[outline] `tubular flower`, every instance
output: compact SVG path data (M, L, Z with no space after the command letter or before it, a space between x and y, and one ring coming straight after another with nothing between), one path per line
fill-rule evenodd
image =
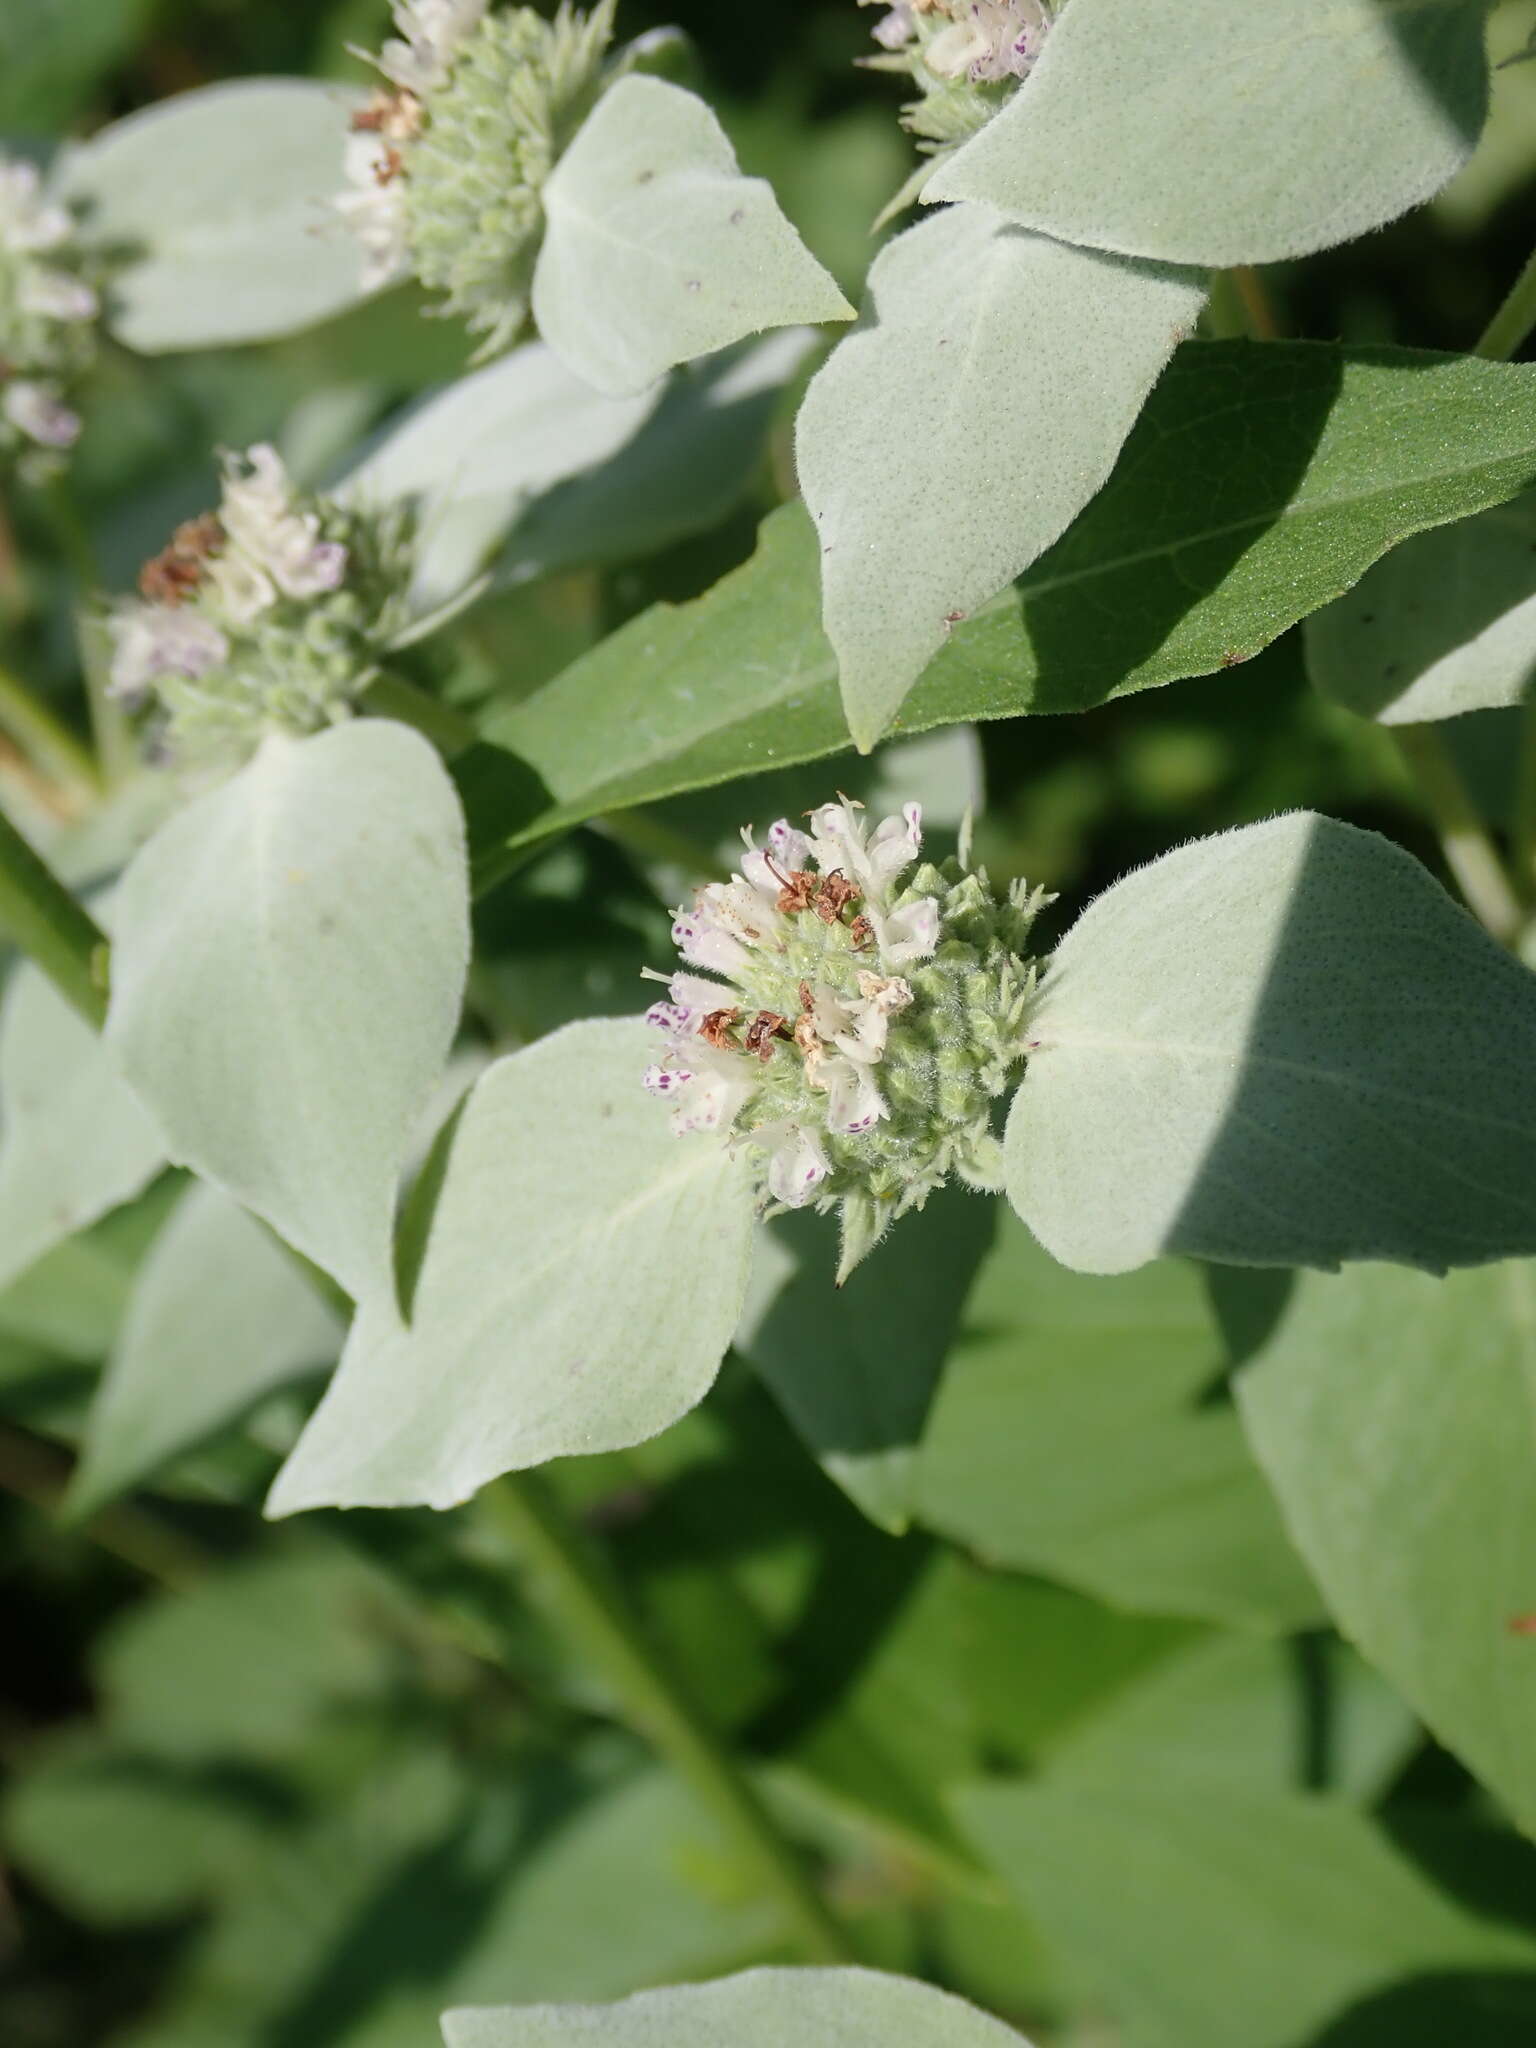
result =
M183 523L139 575L140 598L115 605L107 620L112 646L110 691L132 707L152 705L155 740L178 758L243 752L267 731L306 734L347 715L352 701L375 673L377 655L402 617L409 556L409 513L397 507L379 519L295 490L274 447L260 443L244 455L225 455L219 509Z
M334 204L364 245L366 286L373 288L412 273L484 339L482 356L511 344L524 324L543 221L540 193L561 151L598 96L616 0L603 0L585 17L563 0L552 21L525 7L490 12L486 0L394 0L398 38L386 42L376 62L387 84L355 118L345 169L350 187Z
M903 109L904 124L919 138L919 147L928 155L943 154L979 131L1029 75L1039 57L1052 24L1066 0L899 0L880 17L871 34L884 54L865 60L870 67L911 76L921 96ZM861 5L880 4L880 0L860 0Z
M857 804L844 798L810 813L805 831L780 819L759 847L748 830L738 875L707 886L676 915L672 933L684 963L648 1016L667 1044L643 1078L646 1089L668 1103L677 1134L712 1133L748 1158L767 1207L839 1209L843 1223L842 1279L871 1248L893 1218L918 1206L953 1173L974 1186L995 1186L998 1160L993 1106L1024 1054L1025 1015L1036 974L1020 953L1044 896L1016 887L999 902L981 872L922 861L921 808L913 802L870 829Z
M39 480L55 470L81 430L81 417L71 401L73 390L90 366L96 347L97 293L80 274L71 214L45 196L34 165L0 156L0 459L13 458L24 475Z

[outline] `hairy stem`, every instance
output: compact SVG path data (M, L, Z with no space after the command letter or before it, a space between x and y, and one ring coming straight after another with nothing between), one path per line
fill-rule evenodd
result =
M107 1010L107 940L96 923L9 822L0 813L0 934L14 942L53 982L59 991L93 1028L101 1028Z
M1433 725L1419 724L1392 728L1393 735L1439 835L1444 858L1470 910L1496 940L1507 944L1516 936L1524 920L1521 904L1492 840L1479 815L1446 743Z
M527 1562L564 1631L605 1674L630 1721L679 1772L751 1860L767 1890L776 1897L806 1956L821 1963L852 1960L850 1944L750 1781L633 1614L623 1592L586 1532L572 1521L545 1479L533 1472L505 1476L485 1492L484 1503Z

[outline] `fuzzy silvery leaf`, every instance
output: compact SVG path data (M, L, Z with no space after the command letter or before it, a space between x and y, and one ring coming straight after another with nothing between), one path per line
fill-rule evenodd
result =
M635 1019L574 1024L485 1070L449 1139L406 1322L382 1301L358 1316L338 1374L275 1484L267 1510L276 1516L322 1505L454 1505L501 1473L567 1455L623 1448L654 1435L698 1403L712 1383L745 1299L753 1221L750 1181L719 1142L680 1142L640 1079L656 1048L656 1032Z
M270 736L243 770L175 815L133 859L119 888L107 1039L124 1074L155 1117L171 1155L253 1210L357 1297L389 1292L394 1189L420 1112L439 1080L456 1026L468 951L467 886L459 802L435 752L419 735L387 721L357 720L301 740Z
M920 222L881 252L870 273L870 303L859 329L844 339L811 384L798 419L796 453L802 488L821 543L824 623L837 656L848 729L864 751L877 740L953 627L1019 575L1056 539L1105 481L1143 403L1176 344L1192 327L1205 297L1204 277L1084 251L1010 227L986 208L957 207Z
M1169 1251L1246 1265L1333 1266L1375 1257L1437 1270L1536 1251L1536 980L1478 927L1407 853L1381 837L1306 812L1192 842L1123 879L1090 906L1051 959L1027 1033L1034 1049L1006 1129L1007 1194L1055 1257L1086 1272L1121 1273Z
M1487 109L1481 0L1101 0L1072 0L1050 32L1035 70L1011 103L926 182L924 199L985 202L1021 224L1082 244L1161 260L1223 266L1295 257L1366 233L1430 198L1471 154Z
M124 1081L100 1039L36 967L21 963L11 975L0 1011L0 1287L17 1277L44 1254L138 1193L165 1164L165 1149L151 1119Z
M153 1476L163 1464L233 1420L266 1394L306 1370L331 1363L340 1351L343 1327L294 1260L251 1216L215 1189L195 1182L187 1188L140 1268L119 1339L88 1418L81 1460L70 1487L69 1506L75 1514L91 1513L105 1501Z
M742 176L728 140L711 110L695 95L654 77L630 76L610 88L563 155L541 193L548 224L534 274L532 304L539 332L579 376L605 393L639 392L669 368L766 328L853 318L853 311L828 273L808 253L764 180Z
M127 346L148 353L266 340L324 320L361 297L361 251L328 206L342 186L348 112L357 97L331 84L294 79L245 79L199 88L130 115L64 155L55 185L80 210L87 240L126 257L107 299L108 325Z
M993 2048L1020 2048L1023 2036L965 2002L927 1984L857 1968L764 1968L708 1983L645 1991L613 2005L551 2005L458 2010L443 2015L446 2048L687 2048L782 2048L789 2040L853 2048Z
M1536 493L1527 493L1505 505L1414 537L1377 563L1351 591L1304 622L1308 669L1315 687L1328 699L1387 725L1434 721L1468 712L1520 704L1536 682Z
M1536 1474L1530 1451L1531 1390L1536 1369L1536 1266L1518 1261L1438 1280L1386 1267L1364 1266L1337 1276L1298 1276L1270 1337L1237 1382L1239 1410L1258 1458L1340 1626L1388 1676L1434 1731L1499 1797L1528 1832L1536 1831L1536 1663L1532 1657L1532 1556L1536 1554Z

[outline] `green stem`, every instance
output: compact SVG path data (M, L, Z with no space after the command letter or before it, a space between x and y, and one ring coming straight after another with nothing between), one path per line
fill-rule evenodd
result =
M102 645L88 645L88 635L103 635L96 609L102 586L99 563L90 533L64 478L59 477L46 486L44 502L55 537L77 583L76 636L81 651L93 737L103 779L111 784L129 772L137 763L137 751L126 713L108 692L108 667Z
M91 1026L99 1029L106 1017L108 941L94 921L10 823L0 813L0 934L9 938L25 952Z
M1495 361L1509 361L1536 327L1536 251L1533 252L1472 352L1482 358Z
M1445 860L1470 910L1493 936L1502 943L1512 942L1524 920L1522 907L1493 842L1476 809L1446 743L1433 725L1413 724L1391 728L1394 737L1437 830Z
M1215 339L1247 338L1262 341L1279 339L1279 329L1267 291L1254 266L1244 265L1212 272L1206 315L1207 329Z
M535 1472L504 1476L481 1497L537 1576L548 1602L570 1637L580 1642L609 1680L628 1717L706 1803L754 1865L763 1883L777 1898L806 1955L819 1963L852 1961L851 1945L756 1791L643 1630L614 1577L586 1534L566 1513L547 1481Z
M0 729L12 739L36 770L59 786L71 799L99 793L100 783L97 768L89 752L74 735L12 672L0 665Z
M460 712L390 671L379 671L362 696L362 707L371 715L393 719L420 732L449 760L467 750L479 738L475 725Z

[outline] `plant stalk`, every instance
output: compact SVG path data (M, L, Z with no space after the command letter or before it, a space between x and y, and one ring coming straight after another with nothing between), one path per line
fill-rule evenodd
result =
M95 922L2 813L0 817L0 934L14 941L47 976L89 1025L99 1030L107 1012L107 939Z
M1515 355L1536 327L1536 251L1534 251L1472 351L1476 356L1492 361L1508 361Z
M1512 943L1524 921L1522 906L1493 841L1479 815L1445 741L1432 724L1409 724L1390 729L1437 831L1444 857L1470 911L1492 936L1504 944Z
M535 1472L503 1476L481 1498L532 1570L565 1633L582 1646L608 1679L631 1722L679 1772L750 1859L764 1885L779 1902L807 1957L823 1964L854 1960L848 1939L828 1909L799 1858L753 1787L632 1612L625 1594L586 1532L569 1517L548 1482Z
M54 785L66 810L100 792L100 777L90 753L54 713L8 669L0 665L0 728L16 745L35 770Z

